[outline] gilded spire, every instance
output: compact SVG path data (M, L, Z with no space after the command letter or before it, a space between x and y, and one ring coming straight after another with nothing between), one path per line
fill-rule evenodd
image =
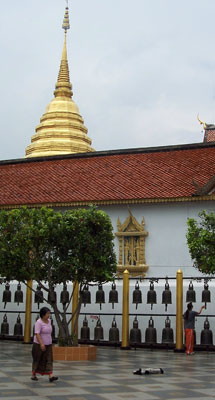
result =
M73 93L72 92L72 86L70 82L69 70L67 56L67 41L66 43L67 35L67 30L70 29L69 18L69 12L68 3L67 1L67 6L65 10L64 18L62 26L65 32L64 37L64 42L62 55L59 73L58 75L58 79L56 84L54 93L55 97L60 96L72 97Z
M46 111L40 119L40 123L36 128L36 132L31 138L31 143L26 149L26 157L35 157L57 155L86 152L91 152L95 150L91 147L91 140L87 134L87 128L85 127L83 119L80 114L78 107L72 99L72 85L70 81L68 61L67 58L67 30L70 29L69 18L68 0L65 12L62 27L64 30L64 42L62 55L57 82L55 86L54 97L52 101L47 105Z
M69 11L68 4L68 0L67 1L67 6L65 10L64 18L63 22L62 27L65 31L65 34L69 28L70 30L69 17Z

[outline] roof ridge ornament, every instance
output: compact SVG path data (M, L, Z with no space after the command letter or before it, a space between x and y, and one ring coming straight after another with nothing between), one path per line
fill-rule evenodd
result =
M201 125L203 125L204 130L207 126L208 125L199 118L199 114L198 112L197 118Z

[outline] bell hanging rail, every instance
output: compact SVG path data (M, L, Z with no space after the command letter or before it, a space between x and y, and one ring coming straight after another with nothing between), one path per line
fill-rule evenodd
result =
M100 345L120 346L122 349L142 347L172 349L179 351L184 351L184 340L182 320L182 315L186 308L186 303L192 301L194 305L194 309L199 310L200 303L204 303L208 308L197 318L196 341L195 349L200 350L208 350L215 351L215 346L213 346L214 322L215 315L212 306L215 284L215 276L184 276L181 271L175 276L130 277L128 272L121 277L116 277L114 281L103 285L99 282L94 287L85 283L81 295L82 306L79 318L79 342ZM7 282L2 278L0 289L0 302L2 297L2 305L0 309L0 339L23 340L23 328L26 315L26 308L22 305L27 296L27 292L23 291L19 282L13 283ZM33 326L38 316L42 301L41 288L36 283L36 291L34 295L34 302L30 310L30 337L32 341ZM63 305L67 303L71 292L72 282L67 285L56 286L53 300ZM58 334L54 315L52 312L53 339L55 342ZM69 308L66 314L71 317L73 310Z

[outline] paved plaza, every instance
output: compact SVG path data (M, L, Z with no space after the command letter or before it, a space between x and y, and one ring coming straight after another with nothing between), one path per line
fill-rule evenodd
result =
M31 381L31 345L26 345L10 341L0 341L0 399L11 400L87 400L120 400L124 399L135 400L179 400L183 399L196 400L215 398L215 353L199 352L192 356L170 351L149 350L143 349L122 351L118 348L99 347L97 361L79 362L54 362L54 374L60 377L56 383L49 383L47 377L40 377L38 382ZM164 368L164 375L133 375L133 371L139 367L143 368L152 367Z

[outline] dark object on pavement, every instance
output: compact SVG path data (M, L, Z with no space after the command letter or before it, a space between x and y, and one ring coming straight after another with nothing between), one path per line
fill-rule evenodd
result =
M132 374L141 375L158 374L163 374L164 372L165 371L161 368L148 368L144 369L140 368L138 369L132 372L134 373Z

